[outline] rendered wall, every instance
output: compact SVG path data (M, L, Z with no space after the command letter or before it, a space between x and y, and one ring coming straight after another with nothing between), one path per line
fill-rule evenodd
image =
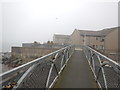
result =
M105 37L105 49L107 53L116 53L118 50L118 31L116 27L116 30L115 30L109 34Z
M21 58L21 59L26 61L24 62L27 62L31 60L33 60L40 57L48 54L54 51L58 50L59 49L49 48L40 48L26 47L12 47L12 53L11 53L13 58Z

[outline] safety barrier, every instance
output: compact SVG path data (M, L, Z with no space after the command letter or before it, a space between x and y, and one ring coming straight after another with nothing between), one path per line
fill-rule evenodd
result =
M72 45L66 47L49 54L37 59L36 59L32 61L15 68L0 75L0 78L2 78L2 81L0 83L2 84L2 88L6 88L6 86L12 86L7 88L12 88L12 90L16 90L18 88L52 88L60 75L60 74L66 65L69 59L73 53L74 51L74 46Z
M85 54L91 68L95 77L96 82L97 82L102 89L106 89L106 90L110 88L120 88L120 64L119 64L111 59L107 57L99 52L88 46L84 46L82 47L83 49Z

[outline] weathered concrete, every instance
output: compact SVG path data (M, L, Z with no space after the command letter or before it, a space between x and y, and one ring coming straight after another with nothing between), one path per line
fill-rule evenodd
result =
M94 78L93 74L91 70L84 54L83 51L79 50L75 50L74 54L73 55L70 59L67 66L66 67L62 73L60 78L58 80L55 86L53 87L56 88L97 88L98 86L94 79Z
M19 58L23 60L23 62L28 62L35 59L48 54L59 49L55 48L42 48L28 47L12 47L12 53L11 53L13 58Z

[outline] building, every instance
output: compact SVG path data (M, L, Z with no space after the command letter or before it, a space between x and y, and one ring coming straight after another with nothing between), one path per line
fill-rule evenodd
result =
M54 34L53 39L53 43L61 45L64 45L69 44L70 40L70 35L58 35Z
M120 46L119 41L119 34L120 36L119 28L112 28L109 30L112 30L112 32L108 34L105 38L105 43L104 48L105 46L104 51L104 53L109 57L115 60L120 63L120 58L119 60L120 54L120 48L119 44Z
M109 30L112 30L112 32L108 34L105 38L105 45L104 45L106 53L117 53L119 49L118 46L118 28L113 28Z
M55 44L56 43L62 44L63 43L77 45L88 45L102 52L107 55L117 55L118 57L119 52L117 51L120 51L120 47L117 45L119 45L118 42L119 44L118 40L119 42L118 38L119 34L118 36L119 31L118 33L118 27L113 27L115 28L109 28L101 30L94 31L90 30L81 30L75 29L71 35L55 35L53 39Z
M67 45L71 44L74 45L87 45L92 47L100 51L101 52L102 52L109 57L113 59L115 58L117 61L118 59L120 49L118 40L119 32L117 27L113 27L115 28L110 28L96 31L88 30L81 30L75 29L71 35L58 35L56 33L53 37L53 42L51 43L49 42L45 44L41 44L37 42L31 43L24 43L23 42L22 47L12 47L12 57L16 57L21 58L25 60L29 59L32 60L39 57L43 56L49 53L64 47Z
M88 45L93 47L97 49L107 49L109 45L110 44L104 42L108 42L110 41L110 37L114 37L116 36L115 34L117 34L117 28L109 28L111 29L106 29L97 31L85 30L81 30L75 29L73 33L70 35L54 35L53 40L54 43L61 44L66 44L81 45ZM118 47L114 45L115 46L110 48L113 48ZM115 39L116 41L115 43L117 43L117 38ZM113 32L114 34L112 34Z

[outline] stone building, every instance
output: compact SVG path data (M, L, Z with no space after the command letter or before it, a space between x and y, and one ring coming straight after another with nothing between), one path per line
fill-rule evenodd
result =
M59 37L55 37L58 35L55 35L53 39L54 43L58 43L61 44L63 43L77 45L88 45L108 55L113 54L111 55L115 54L113 55L117 55L120 53L117 51L120 51L120 47L117 45L119 45L118 42L119 42L118 38L119 40L118 35L119 37L118 33L119 35L118 27L113 27L115 28L109 28L101 30L94 31L90 30L81 30L75 29L71 35L59 35L62 37L57 38ZM68 36L67 38L64 36Z
M118 50L118 28L116 27L117 28L112 28L95 31L87 30L81 30L75 29L73 33L70 35L54 35L53 42L56 43L62 44L62 43L66 44L81 45L88 45L93 47L97 49L102 49L107 50L112 49L110 50L114 49L112 50ZM110 41L111 43L113 39L114 40L112 44L110 46Z
M59 35L55 34L53 37L53 42L52 44L48 44L32 43L24 43L23 42L22 47L12 47L12 55L13 57L17 57L21 58L25 60L29 58L31 60L32 60L39 57L43 56L49 53L64 47L67 45L71 45L70 44L78 46L76 45L88 45L102 52L108 56L112 57L110 58L116 57L118 60L119 52L117 51L120 51L119 42L118 37L119 31L117 27L113 28L110 28L96 31L88 30L81 30L75 29L71 35Z
M112 30L111 28L112 32L108 34L105 38L105 45L104 45L106 53L117 53L119 49L118 46L118 28L112 28Z
M69 44L70 40L70 35L58 35L54 34L53 39L53 43L61 45L64 45Z

